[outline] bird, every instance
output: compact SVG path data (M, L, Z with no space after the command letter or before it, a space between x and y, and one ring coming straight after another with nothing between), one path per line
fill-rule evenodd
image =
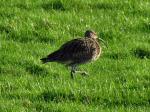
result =
M42 62L44 64L48 62L57 62L65 65L70 67L71 69L71 78L74 78L74 74L79 73L82 75L88 75L88 73L84 71L80 71L79 72L78 67L80 64L84 64L86 63L97 60L100 57L102 49L98 40L98 36L97 35L93 30L86 30L84 34L84 37L77 38L69 41L65 43L57 50L53 52L45 57L40 59Z

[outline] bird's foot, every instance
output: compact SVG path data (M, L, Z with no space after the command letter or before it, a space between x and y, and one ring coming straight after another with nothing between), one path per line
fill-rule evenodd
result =
M71 71L71 78L74 79L74 75L77 73L81 74L83 76L89 76L89 74L87 72L83 71L73 71L75 70Z
M82 76L89 76L89 74L87 72L83 71L81 73Z
M75 73L78 73L82 75L83 76L88 76L89 74L85 71L75 71Z
M71 78L74 79L74 77L75 71L71 71Z

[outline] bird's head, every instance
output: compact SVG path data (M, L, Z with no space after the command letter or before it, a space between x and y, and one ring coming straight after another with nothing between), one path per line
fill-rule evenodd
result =
M85 38L93 38L104 43L104 44L108 49L108 47L105 41L101 38L99 38L95 32L91 30L87 30L85 33Z
M95 38L96 39L97 38L97 34L93 31L89 30L87 30L84 35L86 39L87 38Z

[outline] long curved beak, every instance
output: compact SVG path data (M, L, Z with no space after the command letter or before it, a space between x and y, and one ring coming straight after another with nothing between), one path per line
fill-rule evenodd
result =
M108 46L106 42L101 38L98 38L99 41L100 39L101 43L102 41L104 45L108 48Z

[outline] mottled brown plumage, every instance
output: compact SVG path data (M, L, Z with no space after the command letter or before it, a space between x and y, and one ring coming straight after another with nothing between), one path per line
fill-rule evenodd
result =
M93 60L95 60L100 56L101 52L101 48L98 42L96 33L92 31L89 30L85 32L85 34L84 38L72 39L74 40L69 41L61 46L58 50L50 54L45 58L43 58L41 59L43 63L50 62L58 62L64 64L68 66L71 66L71 76L73 79L73 75L75 72L79 72L83 74L86 74L86 72L76 71L76 67L77 65L92 61Z

